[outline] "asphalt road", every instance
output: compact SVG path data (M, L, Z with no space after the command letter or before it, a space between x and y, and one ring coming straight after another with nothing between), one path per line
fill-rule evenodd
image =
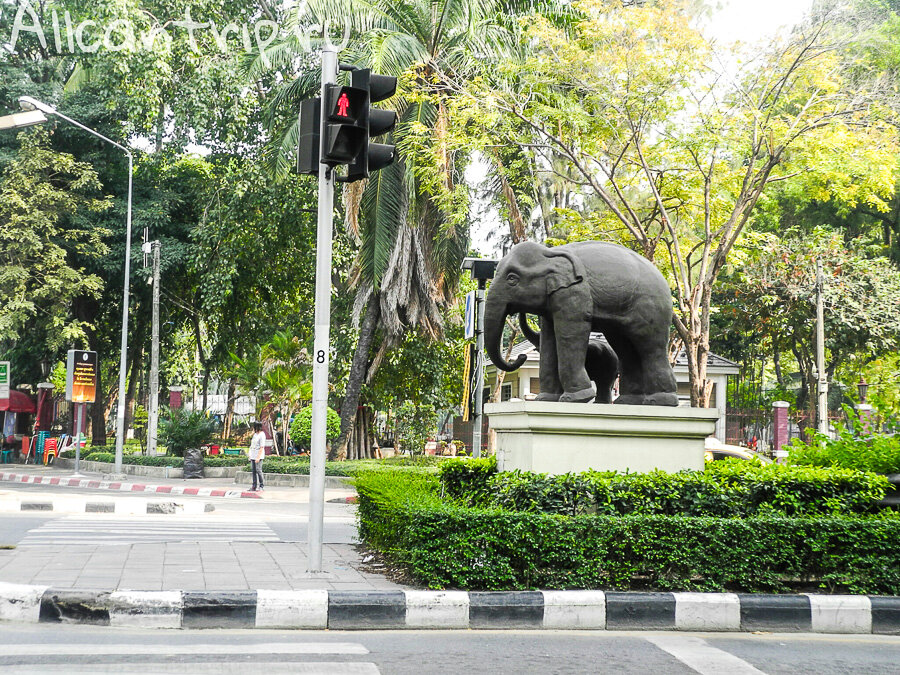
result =
M0 670L18 673L147 673L314 673L415 674L446 673L497 674L506 673L639 673L733 675L767 674L820 675L855 673L897 673L900 660L900 637L807 635L634 632L498 631L416 631L340 632L224 630L191 631L133 630L57 625L20 626L0 624Z
M47 502L57 495L79 495L92 497L99 501L136 498L152 501L203 502L214 505L214 511L195 516L203 521L224 526L230 523L236 526L252 523L264 523L283 542L307 542L309 504L303 501L289 501L270 499L217 498L182 495L140 494L99 489L77 489L57 486L10 483L0 483L0 493L14 494L23 499ZM44 512L39 515L32 512L0 512L0 546L18 544L31 531L40 527L49 521L62 518L93 519L100 521L119 518L110 514L83 514L79 516L68 513ZM324 532L326 543L356 543L355 505L343 503L325 503L325 521ZM151 521L161 526L178 524L179 516L160 515L130 516ZM173 526L171 541L183 540L183 534ZM85 544L94 543L86 538Z
M170 495L147 493L134 493L104 489L76 488L53 485L0 482L0 495L4 492L15 494L23 498L41 495L82 495L97 498L97 501L111 501L117 498L140 497L155 501L161 501L169 499L176 501L198 501L212 504L215 508L213 517L224 516L263 518L269 517L277 519L284 518L307 517L309 513L309 504L298 495L297 501L265 499L228 498L185 495ZM326 517L343 517L352 518L355 514L355 504L326 503L324 513Z

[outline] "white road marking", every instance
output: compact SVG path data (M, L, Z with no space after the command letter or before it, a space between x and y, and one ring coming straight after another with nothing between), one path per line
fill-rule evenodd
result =
M249 671L266 673L266 675L380 675L380 669L372 662L263 662L255 661L251 664L243 663L187 663L177 664L161 663L71 664L17 665L12 667L17 675L38 675L62 673L113 673L120 675L135 673L151 673L183 675L221 675L229 673L245 674Z
M703 639L690 636L666 635L643 636L645 639L702 675L765 675L763 672L741 659L729 653L711 646Z
M277 542L281 539L265 523L242 523L203 521L161 521L146 519L134 520L103 518L66 517L52 520L32 530L19 542L19 546L86 544L122 544L175 541L232 541Z
M243 644L213 643L201 643L170 645L164 644L97 644L43 642L34 644L21 644L5 645L2 649L2 656L69 655L149 655L153 656L211 654L347 654L360 655L370 653L362 644L349 642L278 642Z

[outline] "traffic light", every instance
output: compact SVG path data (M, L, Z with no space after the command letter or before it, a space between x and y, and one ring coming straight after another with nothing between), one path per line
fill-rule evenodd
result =
M394 111L377 109L367 105L364 122L366 134L365 143L362 150L349 165L347 177L339 179L344 182L352 182L366 178L373 172L389 166L395 161L396 147L392 144L371 143L370 139L391 132L396 125L397 115ZM367 91L369 104L381 102L396 94L397 78L390 76L372 74L370 69L359 69L351 72L352 87Z
M393 96L396 90L397 81L395 77L372 74L370 70L341 66L342 69L352 69L351 86L327 84L324 89L326 120L325 139L321 138L321 114L323 107L321 98L308 99L301 102L298 172L305 174L318 174L320 161L330 166L348 165L347 177L337 177L340 182L352 182L368 177L369 173L390 165L395 160L395 146L370 142L370 138L387 133L396 126L397 116L395 112L371 108L370 104Z

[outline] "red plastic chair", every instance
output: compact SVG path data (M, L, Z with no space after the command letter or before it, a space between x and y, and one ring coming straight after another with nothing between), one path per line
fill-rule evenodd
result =
M43 461L43 465L54 462L58 455L57 439L47 439L44 444Z

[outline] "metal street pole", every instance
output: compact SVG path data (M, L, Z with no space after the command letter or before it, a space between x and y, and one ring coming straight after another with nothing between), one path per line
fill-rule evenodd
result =
M817 259L816 265L817 269L816 276L816 352L818 385L817 390L817 413L818 431L823 434L828 434L827 400L828 396L828 389L827 374L825 370L824 308L823 296L824 292L824 278L821 259Z
M80 463L81 437L83 425L84 403L75 403L76 411L76 428L75 453L74 476L80 476Z
M124 441L124 429L126 382L127 350L131 246L133 177L133 155L129 149L92 129L61 113L53 107L27 96L19 97L20 108L27 111L37 110L43 113L56 116L93 135L123 151L128 156L128 192L126 226L126 241L124 279L123 304L118 393L115 473L121 473Z
M484 364L483 360L484 344L484 334L483 330L484 320L484 298L486 283L486 279L478 279L478 288L475 295L476 300L475 319L476 352L474 366L476 370L476 382L474 403L472 453L474 458L480 458L482 447L482 433Z
M322 558L326 445L326 424L327 420L331 287L334 172L325 163L319 163L319 178L314 335L313 384L310 471L310 508L308 530L308 572L323 572ZM337 54L333 47L328 46L322 50L322 95L323 107L326 96L326 85L335 83L338 71ZM320 116L320 139L327 139L327 117L323 110Z
M122 319L119 374L119 389L118 394L115 469L116 474L122 473L122 467L125 425L125 410L127 355L128 327L130 272L132 222L133 155L125 148L128 158L128 193L126 227L126 240Z
M147 454L154 457L157 452L157 437L159 409L159 315L160 291L160 259L161 245L158 240L151 243L153 254L152 273L153 277L152 306L151 367L150 365L148 418L147 435Z

